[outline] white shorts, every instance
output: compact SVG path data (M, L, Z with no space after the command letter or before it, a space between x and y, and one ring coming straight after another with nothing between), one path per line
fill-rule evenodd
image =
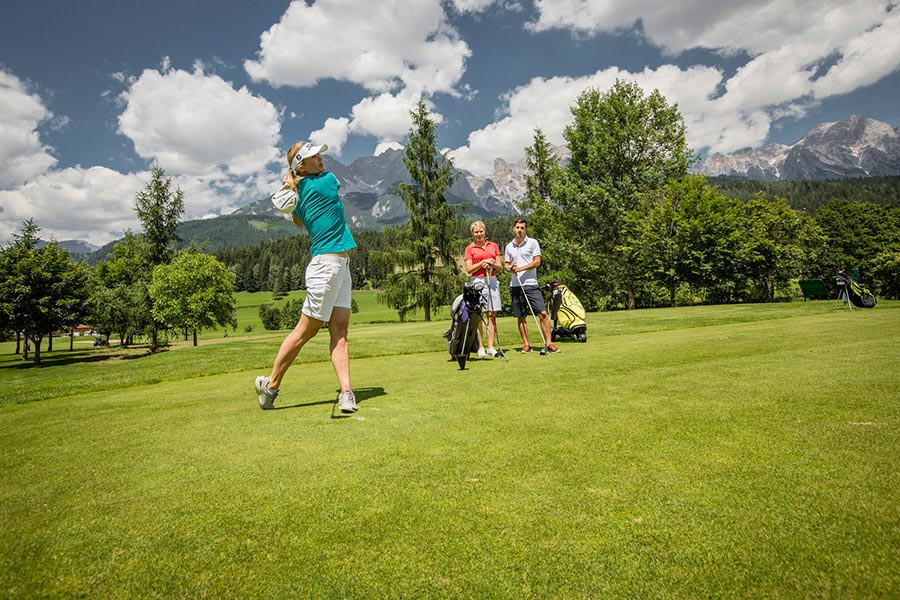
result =
M318 320L326 321L330 319L333 308L351 308L351 290L352 284L348 258L330 255L317 255L311 260L306 269L305 280L307 292L301 313Z
M484 286L482 293L481 305L483 310L491 312L497 312L501 310L501 299L499 289L498 277L494 276L489 278L485 277L471 277L469 281L480 281Z

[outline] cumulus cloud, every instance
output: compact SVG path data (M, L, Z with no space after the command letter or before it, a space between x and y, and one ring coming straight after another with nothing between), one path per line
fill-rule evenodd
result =
M329 148L329 153L340 156L344 145L349 135L350 127L350 120L345 117L341 118L328 118L321 129L315 131L310 134L310 141L316 145L326 144Z
M273 104L250 93L246 88L236 89L217 76L206 75L198 68L194 72L145 70L120 97L124 109L119 118L119 132L131 139L139 156L157 160L185 196L185 220L230 213L238 207L267 196L273 177L267 170L278 161L279 116ZM149 172L124 174L104 167L52 169L56 161L40 143L35 127L52 116L36 96L29 95L16 79L0 75L0 120L0 153L8 153L10 166L0 171L10 182L0 194L0 209L3 215L0 239L9 240L25 220L33 217L45 236L61 240L75 238L101 244L120 237L125 229L140 227L133 210L134 195L150 181Z
M410 112L416 109L420 96L408 93L394 94L382 94L377 97L364 99L352 108L352 129L355 133L374 136L383 141L397 141L405 136L409 131L411 124ZM437 123L443 122L443 118L440 114L432 113L431 117Z
M126 107L119 119L119 132L131 139L138 155L146 159L157 159L167 172L174 174L204 175L221 170L235 176L247 176L265 169L267 165L277 160L280 125L279 113L270 102L249 92L245 87L237 89L216 75L208 75L198 68L191 72L145 70L135 82L120 96Z
M135 193L149 181L149 174L123 174L104 167L69 168L42 175L14 190L0 191L0 204L3 208L4 218L0 227L0 237L9 240L13 234L21 230L21 223L32 217L41 229L40 236L45 239L52 237L58 240L79 239L100 245L121 237L126 228L137 229L137 221L133 208Z
M729 79L717 69L699 66L686 69L667 66L632 74L612 67L582 78L537 78L503 96L502 119L470 134L467 145L452 151L458 166L480 174L489 173L494 156L517 160L532 141L534 128L541 127L552 143L562 143L562 129L572 121L568 110L580 92L589 87L608 89L616 77L634 80L646 90L659 89L670 102L677 102L687 125L688 142L698 150L725 152L764 144L775 119L801 115L813 105L830 96L847 93L873 83L900 68L900 12L873 0L726 0L714 3L698 0L675 3L659 0L635 0L627 3L602 0L536 0L537 18L528 26L535 31L566 29L577 35L623 32L639 26L648 40L673 55L692 48L707 48L728 55L746 54L748 60Z
M745 51L754 55L782 48L787 40L803 39L809 43L826 43L854 37L873 23L885 18L887 3L869 0L725 0L714 2L703 0L685 0L681 2L669 2L662 0L635 0L627 2L610 2L606 0L536 0L538 17L530 26L533 30L566 29L584 34L611 32L634 27L639 21L645 34L650 41L674 54L695 47L719 49L726 51Z
M470 133L467 146L454 149L451 154L457 166L480 175L490 174L494 158L499 157L513 162L523 156L525 147L532 145L535 128L541 128L549 142L558 145L564 144L563 129L573 121L570 109L584 90L594 88L605 92L619 79L635 81L648 94L657 88L671 103L677 103L687 125L688 142L697 148L709 139L745 146L765 140L765 132L761 132L754 120L758 115L722 112L712 98L723 77L719 70L707 67L694 67L684 69L669 65L634 73L615 68L605 69L584 77L535 78L503 96L503 117L486 127Z
M51 168L57 161L50 153L50 149L41 142L37 129L40 124L51 120L53 116L39 96L29 91L24 83L15 75L5 70L0 70L0 189L9 189L27 181ZM63 125L67 120L63 117L55 121Z
M396 94L384 93L377 96L364 98L353 107L349 117L329 118L322 128L311 133L310 140L318 144L329 144L329 152L336 156L340 156L343 146L350 135L372 136L378 140L378 146L393 147L406 137L411 126L410 114L417 106L420 96L405 90ZM435 123L441 123L445 120L440 113L431 112L430 116ZM425 104L432 110L433 104L427 99Z
M632 2L608 2L604 0L537 0L538 17L530 26L533 30L566 29L584 35L632 28L639 22L647 39L673 55L692 48L707 48L726 53L744 52L751 58L728 83L725 103L742 110L753 110L803 100L808 95L820 100L832 95L846 93L872 83L900 68L900 12L877 0L730 0L713 3L702 0L688 0L676 3L659 0L636 0ZM816 67L835 55L842 58L821 77Z
M298 0L291 3L279 22L262 34L257 59L245 61L244 68L253 80L268 82L275 86L313 86L320 80L329 78L356 83L373 92L392 91L402 87L425 93L445 92L452 93L465 68L465 62L472 52L447 22L441 0L385 0L378 2L363 0L321 0L311 5Z
M125 174L105 167L95 166L90 168L74 167L48 172L13 190L0 191L0 203L4 217L0 225L0 239L9 241L20 230L22 222L32 217L41 229L41 237L45 239L52 237L57 240L78 239L101 245L122 237L123 232L128 229L139 231L141 226L134 212L135 195L150 182L150 171ZM185 211L183 218L188 220L229 213L247 202L267 196L273 186L272 176L262 173L239 178L225 176L221 173L201 176L187 175L170 176L172 180L172 189L180 189L184 193Z

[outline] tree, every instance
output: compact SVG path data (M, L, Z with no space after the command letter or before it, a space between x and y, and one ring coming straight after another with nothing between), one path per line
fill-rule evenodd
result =
M651 205L662 197L659 192L668 182L682 178L695 158L686 143L684 123L676 105L670 105L656 89L647 97L636 83L617 80L608 92L588 89L580 95L572 109L574 120L563 132L571 152L571 159L561 177L551 184L551 194L560 206L562 216L553 227L561 229L554 237L562 241L559 250L580 290L614 296L622 295L628 308L636 308L635 291L643 273L639 272L641 227Z
M39 229L30 218L23 225L22 233L14 236L15 242L4 250L0 259L0 309L4 314L3 320L25 334L25 338L34 344L34 364L39 367L41 360L41 345L44 337L84 317L87 310L87 273L83 267L73 262L67 253L52 242L41 248L37 248Z
M809 217L790 208L784 199L769 200L764 194L760 194L744 205L743 236L744 241L739 260L746 270L747 279L751 285L750 300L773 301L777 289L786 287L788 282L806 272L817 259L817 249L821 247L824 237L820 227Z
M891 208L866 202L850 201L842 199L835 199L817 210L815 217L828 239L827 247L823 250L815 276L834 279L835 271L840 268L849 271L854 268L858 269L862 280L868 282L875 268L875 259L884 251L900 251L900 208Z
M429 116L425 103L421 98L415 111L410 112L413 122L403 160L413 182L399 184L397 190L410 214L410 220L399 239L400 247L387 253L381 258L395 266L395 271L388 276L381 298L387 305L397 310L402 321L409 312L423 308L425 321L430 321L432 308L449 303L456 294L460 281L460 269L454 257L455 243L453 232L461 218L458 212L448 204L445 193L455 179L451 160L436 151L435 123Z
M886 251L877 255L872 265L872 288L880 295L887 299L891 299L896 300L900 299L900 251Z
M213 256L204 254L193 248L183 252L170 264L157 265L154 269L149 291L153 306L153 317L157 321L193 332L193 345L197 347L197 332L216 326L235 325L234 274Z
M270 304L263 304L259 306L258 313L263 326L267 330L276 330L281 328L281 311L277 308Z
M529 223L529 234L541 240L544 246L557 248L562 240L556 239L557 230L554 226L562 217L558 204L552 198L552 182L560 178L560 159L548 141L540 128L535 130L532 146L525 147L526 167L525 180L526 188L525 197L517 206L523 213L527 214ZM548 257L542 255L542 268L547 269L556 266Z
M553 179L559 177L558 169L560 160L541 129L536 128L533 140L533 145L525 148L526 167L527 171L524 177L526 186L525 198L518 207L524 212L533 214L549 205L553 205L551 187Z
M692 293L704 293L707 300L727 301L732 298L735 289L742 286L743 278L737 276L735 269L740 242L739 209L741 204L719 193L715 188L708 185L705 176L691 175L666 185L662 200L651 207L641 230L641 263L651 278L666 288L670 305L675 306L677 289L684 284Z
M156 162L151 169L151 180L146 187L137 193L134 208L142 227L147 252L146 259L151 270L156 266L169 263L174 253L174 243L178 241L177 232L178 220L184 211L183 192L179 189L172 190L171 179L166 177L163 169ZM158 332L160 323L154 321L151 325L151 352L158 350ZM151 316L155 312L151 302L150 311Z
M98 285L92 290L91 309L92 325L109 339L114 331L118 333L123 346L131 343L135 336L151 330L152 324L151 304L147 290L152 273L146 258L148 253L143 237L126 230L123 240L115 244L109 259L98 264L96 270Z

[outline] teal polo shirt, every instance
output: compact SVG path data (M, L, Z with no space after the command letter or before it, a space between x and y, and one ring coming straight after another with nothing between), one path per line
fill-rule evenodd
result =
M343 205L338 194L340 183L332 172L324 172L319 174L304 176L298 184L298 201L294 213L304 225L311 238L311 255L344 252L357 247L346 222Z

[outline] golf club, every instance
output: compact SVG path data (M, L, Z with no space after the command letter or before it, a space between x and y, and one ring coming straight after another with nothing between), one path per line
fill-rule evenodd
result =
M535 324L537 328L543 344L543 348L546 348L548 345L536 316L534 312L531 304L524 287L522 285L517 272L514 272L513 274L519 282L520 287L525 298L531 314L534 320Z
M491 278L493 269L489 267L486 269L487 277L487 283L489 306L489 312L493 313L494 311L491 287ZM495 325L493 334L494 340L497 346L498 354L507 362L509 361L500 343L497 328ZM489 330L489 323L485 322L485 329ZM496 326L496 314L495 316L495 324ZM484 323L484 319L482 315L482 320Z

